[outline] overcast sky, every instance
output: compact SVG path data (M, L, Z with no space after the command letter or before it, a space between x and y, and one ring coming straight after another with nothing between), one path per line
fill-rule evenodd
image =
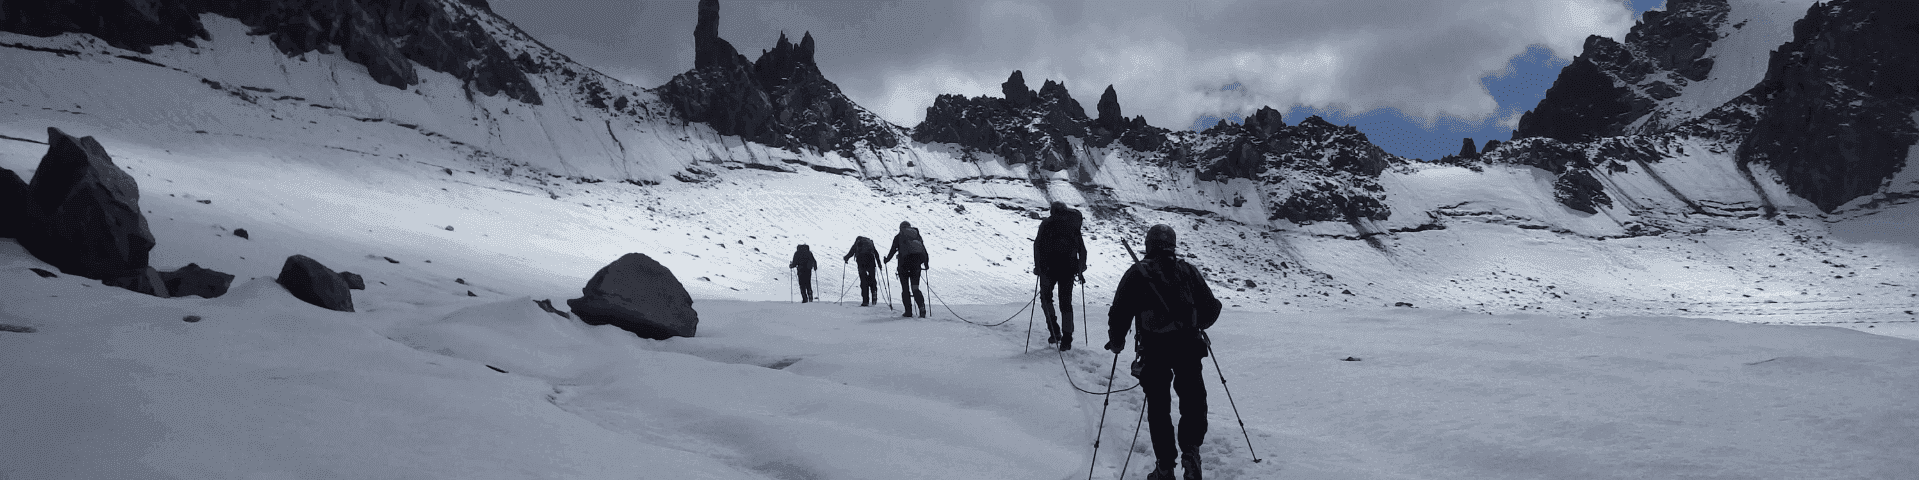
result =
M1003 0L721 0L720 33L751 60L773 45L782 29L796 41L807 30L816 38L820 68L856 102L905 127L917 125L938 93L1000 96L999 84L1016 68L1036 90L1044 79L1060 80L1090 110L1107 84L1114 84L1125 116L1142 115L1153 125L1180 130L1270 105L1285 112L1288 124L1315 113L1337 123L1355 125L1392 153L1430 159L1459 150L1460 138L1507 139L1519 113L1533 107L1567 60L1576 55L1588 34L1622 38L1638 12L1663 4L1663 0ZM691 67L697 0L490 0L494 10L544 42L590 67L639 86L655 87Z

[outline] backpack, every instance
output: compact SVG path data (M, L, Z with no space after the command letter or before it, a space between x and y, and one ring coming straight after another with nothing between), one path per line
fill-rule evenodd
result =
M1191 284L1205 280L1185 274L1193 268L1180 259L1158 262L1150 260L1140 262L1141 277L1152 294L1153 299L1159 307L1145 310L1138 315L1139 329L1142 333L1162 334L1179 331L1198 332L1200 321Z

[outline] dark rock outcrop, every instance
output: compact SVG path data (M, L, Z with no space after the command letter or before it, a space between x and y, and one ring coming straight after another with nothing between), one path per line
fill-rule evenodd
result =
M1556 200L1569 208L1590 214L1598 213L1597 206L1612 206L1612 199L1604 193L1604 187L1586 168L1568 170L1554 182L1554 192Z
M815 43L808 31L797 45L782 34L773 49L751 63L729 43L718 36L718 0L701 0L695 33L695 68L677 76L658 89L661 98L687 121L706 123L722 135L736 135L750 141L796 151L802 147L851 155L855 147L885 148L899 145L893 126L853 103L821 73L814 59Z
M350 272L343 271L339 273L343 281L345 281L350 290L365 290L366 286L363 277L357 274Z
M216 298L225 294L236 276L190 264L172 272L162 272L158 274L170 295L177 297L195 295L205 298Z
M319 262L303 255L293 255L286 260L276 281L296 297L303 301L326 309L344 312L353 312L354 308L350 291L346 282L341 276Z
M1761 111L1737 152L1740 162L1768 164L1794 194L1805 198L1827 213L1859 197L1876 193L1884 182L1903 168L1909 147L1919 141L1919 128L1912 115L1919 110L1919 3L1906 0L1838 0L1815 5L1794 27L1794 39L1773 52L1765 79L1739 100L1756 104Z
M586 323L593 325L613 325L645 338L662 339L674 336L690 337L695 335L698 323L697 313L692 307L693 300L670 270L644 254L629 253L598 271L583 289L583 297L566 301L573 313Z
M572 315L566 312L558 311L553 305L551 299L544 299L540 300L535 300L536 305L544 311L554 314L567 319L571 319Z
M1474 159L1478 158L1479 149L1477 149L1473 139L1468 137L1469 138L1463 138L1461 149L1458 155L1460 158Z
M116 277L103 280L105 285L123 288L132 291L162 298L168 298L173 296L160 273L152 267L148 266L121 275Z
M314 2L287 0L225 1L189 0L52 0L0 2L0 30L42 37L71 32L95 35L116 47L150 53L151 47L176 43L193 45L193 39L209 38L197 15L209 13L235 18L253 29L251 34L268 36L280 51L290 57L314 51L331 54L336 47L348 60L365 66L375 81L402 89L422 82L412 64L461 78L472 88L486 95L502 94L528 104L541 104L541 99L523 70L492 35L472 15L454 14L439 0L334 0ZM482 4L481 13L492 15Z
M116 165L100 144L91 137L75 138L55 128L49 128L49 147L28 187L32 203L39 208L40 231L21 234L22 244L30 253L66 273L102 280L122 277L148 266L149 253L156 243L139 208L139 190L135 180Z
M1022 72L1015 71L1002 86L1003 98L940 95L928 109L924 120L912 130L912 138L918 141L957 144L969 150L995 154L1014 164L1033 163L1045 170L1060 171L1076 165L1079 156L1068 139L1075 136L1084 139L1092 146L1103 147L1116 140L1136 149L1156 149L1164 140L1164 130L1160 131L1158 140L1150 139L1154 132L1141 121L1129 122L1120 119L1116 93L1109 87L1101 102L1106 121L1093 121L1063 83L1045 80L1037 93L1026 88Z
M1670 0L1663 11L1647 11L1622 43L1602 36L1588 36L1581 53L1560 74L1537 107L1522 116L1513 138L1543 137L1569 142L1634 133L1633 125L1657 129L1669 122L1657 108L1657 102L1677 96L1685 85L1708 78L1714 62L1704 54L1719 37L1719 27L1726 22L1730 9L1727 0Z

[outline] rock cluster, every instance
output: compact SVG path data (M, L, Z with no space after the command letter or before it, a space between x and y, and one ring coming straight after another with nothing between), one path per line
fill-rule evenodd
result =
M566 301L573 313L586 323L593 325L613 325L645 338L662 339L674 336L693 337L698 327L698 314L692 307L692 298L669 269L643 254L629 253L599 270L583 289L583 297Z
M701 0L695 32L695 68L677 76L657 89L662 99L688 121L710 124L719 134L739 136L758 143L795 150L806 147L818 151L837 151L850 156L856 147L885 148L899 145L895 127L855 104L821 73L814 59L815 43L808 31L796 45L782 34L772 51L764 51L757 61L749 61L718 35L718 0Z
M1048 171L1060 171L1075 165L1079 159L1068 137L1086 138L1091 145L1103 146L1131 127L1131 123L1120 120L1116 96L1110 86L1100 105L1108 119L1097 123L1087 116L1084 109L1071 95L1063 83L1045 80L1037 93L1026 85L1022 72L1015 70L1001 86L1003 98L982 96L969 98L951 94L940 95L928 109L924 120L912 130L912 138L918 141L956 144L971 150L995 154L1014 164L1032 163Z
M31 255L69 274L100 280L107 284L158 297L197 295L210 298L224 293L233 276L191 265L174 272L160 272L149 265L149 252L156 244L139 205L139 188L134 178L116 165L103 146L91 137L76 138L55 128L48 128L48 147L30 183L8 170L0 169L0 238L15 238Z

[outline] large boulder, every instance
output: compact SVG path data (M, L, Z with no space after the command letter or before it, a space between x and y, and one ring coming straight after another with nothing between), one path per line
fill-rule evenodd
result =
M159 275L169 293L173 296L182 297L190 295L196 295L206 298L215 298L225 294L235 276L206 268L191 263L173 272L160 272Z
M39 208L34 204L28 185L16 173L0 167L0 238L17 238L26 232L39 230L37 218Z
M123 288L132 291L162 298L168 298L172 296L161 274L149 266L120 275L116 277L103 280L106 285Z
M567 300L572 312L590 325L613 325L645 338L662 339L674 336L691 337L695 335L698 319L691 297L670 270L644 254L629 253L598 271L583 289L583 298Z
M30 196L44 222L42 232L22 235L23 245L33 255L67 273L100 280L119 278L147 267L155 240L139 207L139 190L134 178L116 166L100 144L91 137L75 138L55 128L48 128L49 147L29 185Z
M292 255L286 261L276 281L297 298L308 303L335 311L348 312L354 311L351 295L347 282L338 274L317 261L303 255Z

